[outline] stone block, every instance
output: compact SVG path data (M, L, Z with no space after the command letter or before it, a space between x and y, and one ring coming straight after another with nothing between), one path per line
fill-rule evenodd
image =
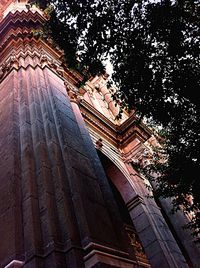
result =
M146 214L143 210L143 213L138 214L138 216L132 219L135 227L137 231L137 232L141 232L146 229L150 226L151 226L151 223L149 218L147 214L146 216Z

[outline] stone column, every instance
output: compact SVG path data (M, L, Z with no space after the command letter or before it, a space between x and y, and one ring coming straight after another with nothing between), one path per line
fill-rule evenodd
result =
M70 165L65 169L65 159L67 164L69 161L63 155L64 148L61 147L60 140L64 129L60 127L59 114L60 109L57 108L59 102L56 97L56 93L62 97L64 104L60 103L60 105L65 105L65 96L60 91L62 80L54 74L47 68L43 70L41 67L33 68L30 65L27 69L22 68L18 71L16 84L18 89L18 98L20 143L21 147L20 153L21 159L21 183L22 199L23 225L25 268L64 267L64 266L83 267L83 260L82 262L83 251L81 247L79 233L71 199L71 192L68 178L69 174ZM58 82L53 92L53 81ZM66 105L67 110L70 114L70 109ZM68 117L65 121L69 121Z
M191 263L192 267L197 268L199 267L200 259L200 245L194 242L195 238L191 235L191 230L186 229L182 228L189 223L189 218L181 210L176 212L177 213L172 213L172 206L171 201L173 201L169 198L165 198L167 199L161 199L159 200L162 208L164 211L171 225L175 232L178 239L182 246L183 251L185 251L186 256L189 263Z
M108 265L104 267L137 267L136 261L130 259L125 244L125 239L122 232L122 223L109 185L105 174L97 153L89 134L82 116L78 105L80 102L80 94L76 91L68 86L66 86L67 88L68 95L70 99L73 111L75 115L81 134L83 141L85 151L87 156L90 160L92 169L96 178L97 184L102 194L104 206L108 214L104 214L104 217L108 217L109 225L105 225L109 228L109 233L114 233L115 239L107 237L111 240L107 245L102 243L101 239L96 240L96 243L92 242L85 246L85 250L89 250L89 254L85 256L85 266L89 268L90 267L103 267L106 265ZM97 211L98 215L98 219L100 220L102 211ZM96 224L96 232L102 232L97 225ZM103 232L106 231L104 226Z
M142 179L132 167L128 163L127 165L131 178L136 187L138 194L127 200L126 204L128 208L135 227L149 260L152 267L173 268L171 267L178 268L188 267L187 263L182 254L166 222L161 213L160 209L155 202L153 198L148 198L149 192Z
M23 234L21 202L22 198L21 187L20 153L19 136L19 128L18 93L16 85L16 79L17 71L13 70L0 84L0 157L0 236L1 240L0 245L0 267L4 267L10 262L15 259L20 260L24 260Z
M144 182L142 179L132 167L128 164L124 167L126 171L126 174L129 173L128 179L114 164L108 166L106 170L106 174L113 182L120 193L127 207L138 235L143 246L146 254L152 267L162 267L171 268L188 267L184 258L182 254L161 213L160 210L153 199L147 197L150 193L144 184Z

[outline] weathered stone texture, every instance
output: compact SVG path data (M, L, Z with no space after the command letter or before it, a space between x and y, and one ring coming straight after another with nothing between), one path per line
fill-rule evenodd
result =
M140 157L143 151L143 143L151 137L150 131L141 124L135 124L135 115L123 114L123 120L116 123L115 118L119 108L115 106L111 98L111 92L105 85L104 77L94 77L81 92L75 85L82 80L79 74L68 69L61 60L61 52L52 48L50 43L35 39L30 33L45 21L39 10L26 9L25 1L13 1L23 9L8 14L0 23L0 179L0 239L0 267L4 267L9 263L9 268L17 265L15 260L24 261L24 268L89 268L93 267L110 268L125 268L144 267L140 262L138 265L133 241L126 231L108 178L110 179L123 198L125 208L129 212L152 267L173 268L188 267L155 201L146 199L148 192L139 176L129 162ZM101 140L100 147L114 162L106 169L106 174L93 143L96 138L96 143ZM80 107L77 105L79 94L85 93ZM22 267L23 263L18 261L18 267ZM121 169L117 169L117 162L121 165Z
M0 251L1 265L5 265L18 253L18 257L25 261L25 267L51 267L62 267L66 264L70 265L74 263L74 267L83 267L82 255L84 246L93 241L102 244L108 245L117 249L121 247L120 238L120 228L117 236L115 231L118 227L113 228L114 220L111 219L105 203L105 198L91 163L92 159L88 157L87 151L84 142L76 117L66 93L63 81L48 69L43 70L37 67L35 71L30 67L24 71L23 67L17 71L13 71L1 85L0 95L1 103L1 124L0 137L1 145L0 149L1 159L0 165L1 197L0 208L1 230L1 236L7 243L2 243L3 247ZM98 221L95 215L98 210ZM8 222L5 227L4 221Z
M20 177L19 144L18 145L19 137L19 132L17 128L18 122L18 114L15 96L14 85L14 73L11 73L3 82L0 87L0 162L0 190L1 194L0 201L0 235L2 243L0 243L0 260L2 260L2 264L6 264L8 255L10 260L11 260L17 257L21 257L23 246L21 241L22 233L22 221L20 205L21 205Z

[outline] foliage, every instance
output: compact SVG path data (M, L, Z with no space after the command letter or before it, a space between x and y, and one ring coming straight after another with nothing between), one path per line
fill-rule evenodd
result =
M56 1L37 1L44 8L46 4L52 4L54 8L48 26L48 32L63 51L67 62L70 67L77 68L88 76L103 72L104 68L101 62L109 56L113 67L112 79L119 89L115 98L122 100L131 108L135 109L141 117L153 118L156 124L162 125L166 133L163 145L164 152L155 155L153 163L146 168L151 172L158 174L158 183L157 194L163 197L175 197L173 206L177 209L183 205L189 211L196 211L196 216L189 226L200 228L200 217L199 213L200 205L200 183L199 179L200 169L200 98L198 93L200 83L199 79L200 69L199 43L200 39L199 29L200 19L200 4L198 0L160 0L155 1L145 0L82 0L70 1L66 0ZM188 194L193 196L193 204L187 202ZM157 160L161 155L166 161Z

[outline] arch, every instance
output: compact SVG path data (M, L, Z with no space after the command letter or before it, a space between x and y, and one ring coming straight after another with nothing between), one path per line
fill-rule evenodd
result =
M94 147L100 147L100 151L106 155L108 159L115 159L115 162L110 162L115 164L114 171L116 172L115 180L113 176L113 181L118 184L118 188L125 202L137 233L147 256L152 267L158 267L162 266L168 268L176 268L180 267L184 268L188 267L186 262L179 248L162 215L159 207L158 207L153 199L147 199L147 191L140 176L137 175L133 168L122 159L119 154L119 149L113 144L103 138L103 135L101 135L89 126L87 126L88 132L84 129L85 124L81 121L79 125L83 138L87 145L87 153L92 162L93 168L95 169L95 173L99 181L102 182L103 178L106 175L103 170L103 166ZM102 186L107 187L107 182Z
M135 194L128 180L117 166L106 156L100 151L97 151L102 165L103 167L113 194L115 201L116 202L121 219L124 225L124 230L126 233L128 246L130 255L134 255L139 266L144 268L145 267L151 267L148 260L143 247L136 230L127 206L127 203Z
M104 148L104 150L99 150L97 151L103 167L107 176L115 186L121 195L125 203L128 210L134 226L150 263L154 267L162 266L171 268L184 267L188 267L184 258L176 241L163 217L159 207L155 203L154 199L150 199L146 196L148 191L139 177L132 178L130 170L126 169L125 163L116 156L116 152L106 155L109 149ZM116 161L112 161L113 158ZM131 172L134 172L133 168Z
M128 176L128 173L122 163L120 163L117 159L113 157L109 154L107 155L101 151L99 150L97 151L104 169L107 176L112 182L115 186L121 195L125 203L126 204L136 196L137 196L137 193L133 186L133 181L131 184L130 176Z
M101 153L110 160L123 175L125 180L126 177L127 182L129 185L132 194L130 198L139 194L141 194L139 190L140 187L136 187L137 182L134 180L133 179L134 176L138 176L138 174L134 171L131 175L125 163L122 159L117 148L110 143L106 141L106 140L102 138L103 140L103 146L102 146L99 148L97 144L101 136L94 131L88 126L88 130L93 143L97 151Z

